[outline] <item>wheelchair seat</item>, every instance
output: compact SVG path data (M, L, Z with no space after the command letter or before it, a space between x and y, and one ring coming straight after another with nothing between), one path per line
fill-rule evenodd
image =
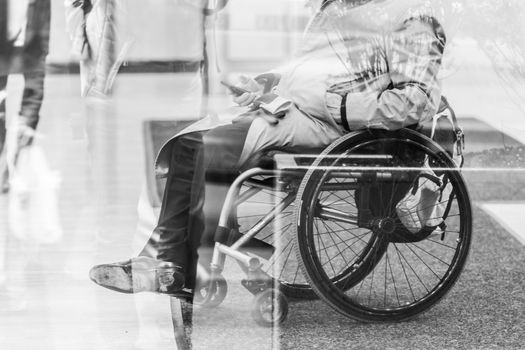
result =
M251 162L246 168L250 168L257 167L268 170L273 169L286 169L292 167L297 167L298 165L305 166L312 164L317 157L323 152L324 148L305 148L301 149L297 149L293 151L273 150L266 152L257 157L255 162Z

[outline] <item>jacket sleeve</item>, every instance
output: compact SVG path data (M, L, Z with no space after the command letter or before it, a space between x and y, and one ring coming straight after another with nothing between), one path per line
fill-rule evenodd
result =
M362 128L364 124L370 128L379 128L393 130L417 123L433 116L438 108L441 94L441 88L438 79L438 72L440 68L446 39L441 26L434 18L422 16L408 19L396 30L385 37L385 53L390 81L390 85L383 91L371 90L355 93L349 93L346 97L346 115L350 129Z
M91 1L69 0L64 0L64 4L66 24L66 30L72 42L72 48L71 52L74 56L79 57L83 54L87 40L85 34L85 30L86 20L85 15L91 8Z

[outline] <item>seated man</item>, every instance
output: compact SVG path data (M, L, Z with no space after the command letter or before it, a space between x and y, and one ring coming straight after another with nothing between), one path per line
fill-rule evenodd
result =
M193 289L196 276L197 250L204 232L203 203L206 174L232 174L249 167L259 154L275 149L295 151L302 149L325 147L348 131L366 128L380 128L393 130L417 124L432 117L438 108L441 92L437 77L445 45L443 29L421 0L334 0L325 1L310 23L297 58L291 63L275 72L281 78L271 92L293 103L284 115L278 118L257 107L257 100L263 93L263 86L253 79L244 79L238 86L249 91L233 99L238 105L250 107L244 114L230 122L211 128L207 122L200 121L175 137L162 149L158 157L157 170L162 172L165 165L167 180L158 224L148 242L139 256L124 262L94 266L90 273L91 279L101 286L127 293L146 291L165 293L175 293L182 288ZM220 198L218 206L222 205L224 198Z

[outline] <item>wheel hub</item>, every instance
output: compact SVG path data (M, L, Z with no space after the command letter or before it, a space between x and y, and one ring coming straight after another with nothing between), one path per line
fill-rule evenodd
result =
M396 226L395 221L391 218L382 218L384 219L379 219L376 224L379 231L385 234L391 234L395 232Z

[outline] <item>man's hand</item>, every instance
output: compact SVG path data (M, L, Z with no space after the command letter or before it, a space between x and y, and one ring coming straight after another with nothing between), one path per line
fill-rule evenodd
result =
M262 95L263 89L264 87L255 81L255 79L244 76L240 76L240 83L238 86L241 88L249 91L238 96L234 96L233 101L241 106L248 106L253 103L255 99Z
M22 148L28 146L32 144L35 133L35 130L31 127L21 123L20 122L17 126L17 143L19 148Z

